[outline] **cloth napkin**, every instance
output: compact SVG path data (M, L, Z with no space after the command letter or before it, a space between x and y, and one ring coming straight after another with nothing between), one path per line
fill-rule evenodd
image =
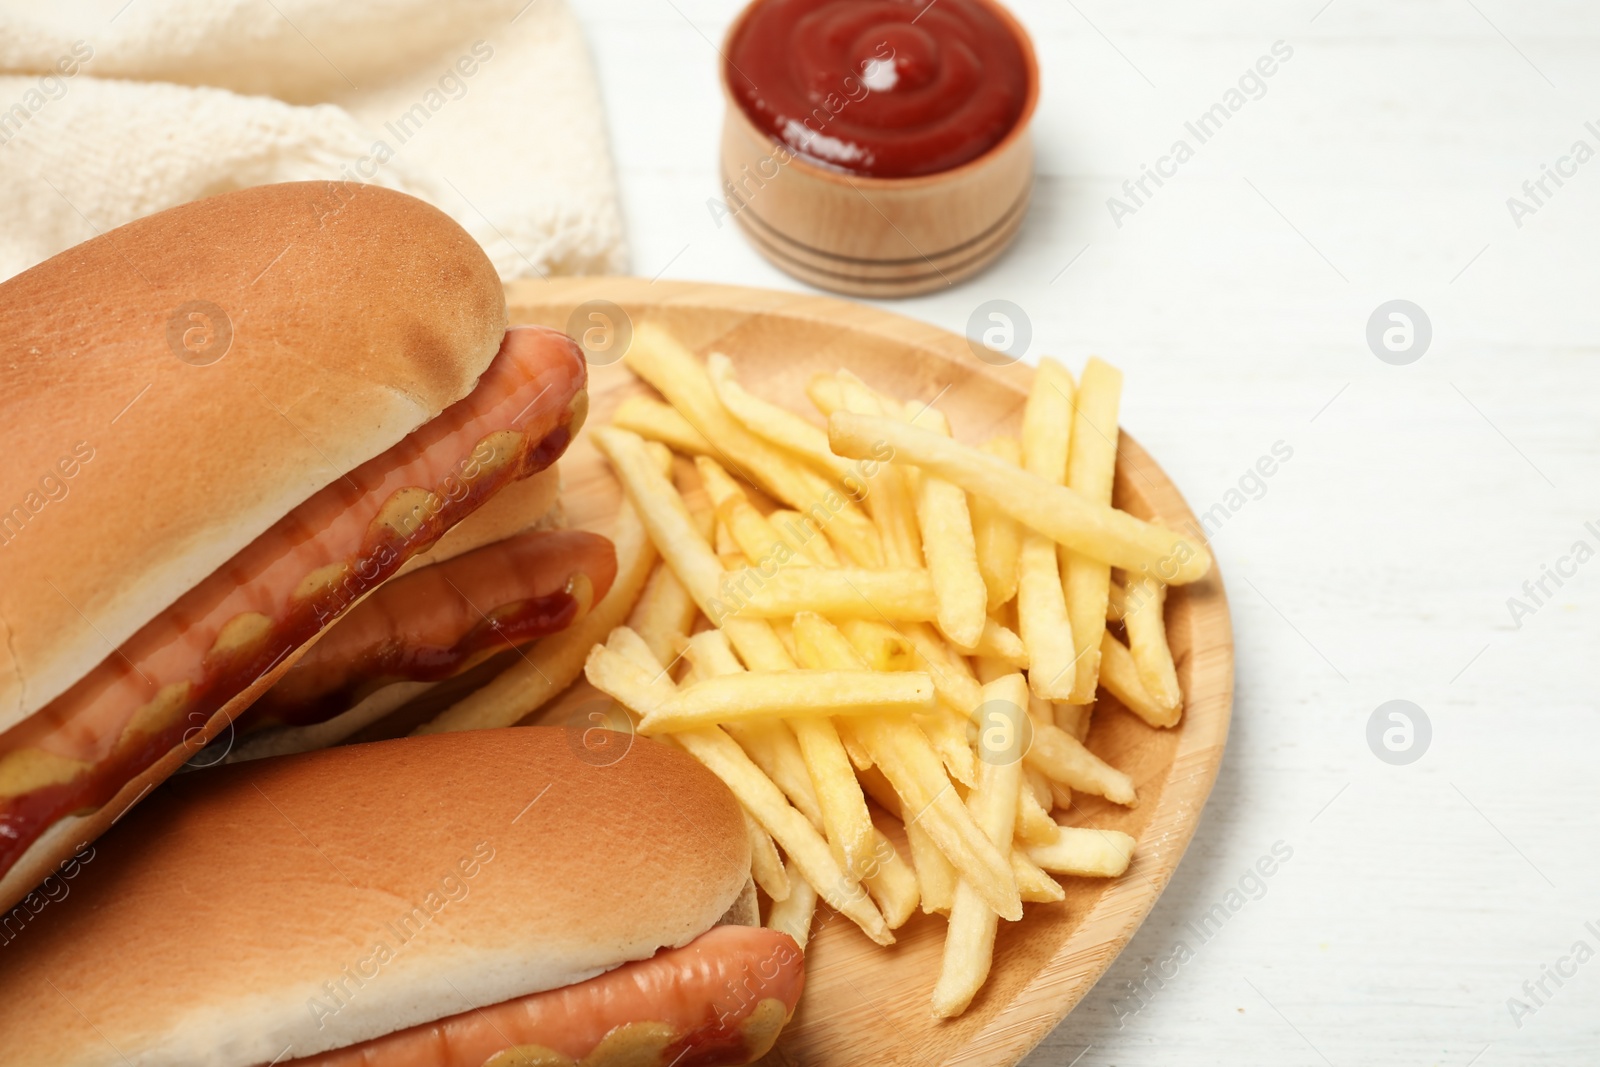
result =
M627 254L600 98L581 29L562 0L112 0L49 4L33 0L0 0L0 280L91 236L163 208L239 187L300 179L343 179L375 183L416 195L452 215L484 246L502 277L626 272Z

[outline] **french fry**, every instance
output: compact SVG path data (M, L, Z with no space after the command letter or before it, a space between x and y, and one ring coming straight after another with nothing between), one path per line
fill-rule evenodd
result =
M1063 485L1066 478L1072 427L1075 385L1069 372L1055 359L1045 356L1039 363L1023 414L1021 449L1024 469L1053 485Z
M675 464L666 472L670 475L694 522L695 527L707 543L714 543L717 520L714 508L698 479L686 477L690 465L679 468Z
M856 740L853 735L840 735L840 739L846 751L851 764L861 773L872 769L872 763L870 755Z
M1130 710L1150 725L1158 728L1175 726L1181 718L1181 705L1175 708L1164 707L1152 697L1144 687L1131 653L1110 631L1102 635L1100 684Z
M610 591L587 614L568 629L540 640L504 671L413 732L423 734L512 726L560 694L582 673L589 649L626 618L639 596L659 556L632 504L621 504L612 536L616 549L618 569Z
M672 698L645 716L639 727L644 734L677 732L713 724L761 719L843 715L904 714L933 711L935 704L935 691L930 677L919 673L882 673L870 671L795 670L773 673L731 675L705 679L676 693Z
M1137 797L1132 781L1127 775L1106 763L1087 749L1075 738L1056 727L1052 720L1049 705L1035 699L1028 705L1033 728L1033 740L1025 756L1026 761L1053 779L1078 790L1100 796L1120 805L1131 806Z
M1115 877L1124 873L1130 863L1135 842L1132 837L1120 831L1062 826L1053 842L1041 845L1030 845L1025 851L1028 859L1043 870L1058 874L1093 877Z
M874 831L864 797L847 754L833 723L827 718L802 718L790 720L812 778L820 802L826 836L838 862L853 877L866 880L871 873L872 856L874 852Z
M930 626L914 623L905 623L898 630L914 648L915 655L911 669L925 671L930 675L941 698L953 708L970 716L981 703L981 686L966 661L945 642Z
M735 464L774 496L807 515L818 509L827 519L828 535L859 563L875 567L883 558L870 522L828 480L742 427L726 410L716 396L704 366L672 336L652 322L639 324L623 362L658 390L709 443L718 459Z
M818 373L808 383L806 389L807 395L817 409L826 417L844 408L843 392L837 379L830 373Z
M855 648L870 669L881 671L919 670L916 652L906 636L890 624L874 619L837 619L835 624ZM935 677L935 687L939 688L939 681Z
M1018 558L1017 612L1020 638L1028 653L1028 681L1033 694L1044 699L1064 699L1072 692L1076 676L1076 650L1073 642L1055 544L1034 529L1023 533ZM1047 483L1058 486L1065 482L1075 386L1069 374L1054 359L1042 359L1024 410L1022 430L1023 469Z
M883 776L882 772L871 766L869 760L869 767L860 768L857 777L865 794L885 811L901 820L901 806L899 798L888 779Z
M920 899L916 876L911 866L901 857L888 837L875 827L873 831L872 853L864 882L891 930L899 929L916 910Z
M852 761L834 725L825 718L796 717L788 722L812 789L806 801L816 807L820 822L839 863L854 877L859 877L870 842L870 819L860 787L851 771ZM748 665L756 671L793 671L796 665L771 625L758 621L728 620Z
M901 620L931 620L937 615L937 601L931 576L926 570L906 568L868 570L854 567L779 570L769 575L754 567L728 573L723 617L733 612L752 618L786 618L805 611L827 616Z
M750 395L738 382L731 361L726 355L714 352L707 357L706 368L715 394L730 414L750 432L810 463L821 472L848 486L854 475L851 462L835 455L828 448L826 431L783 407Z
M1008 862L977 825L948 782L939 759L926 738L915 726L878 717L862 717L846 725L872 754L872 759L893 785L912 821L920 823L953 866L969 880L994 911L1009 918L1021 918L1022 904Z
M985 496L969 493L969 511L971 516L979 565L986 588L988 609L994 610L1012 600L1017 590L1017 559L1020 543L1020 533L1016 521ZM1015 438L994 438L982 446L983 451L1013 465L1021 466L1021 445Z
M957 651L964 655L981 656L995 658L1014 669L1026 669L1029 661L1026 649L1019 635L993 618L986 618L984 627L975 646L968 648L957 647Z
M714 525L711 543L718 558L725 570L747 566L747 559L741 551L728 524L718 517Z
M703 613L715 623L723 613L719 598L724 571L704 538L674 485L651 461L643 439L630 432L610 427L597 427L589 437L612 464L652 540Z
M942 704L935 712L917 717L916 722L937 752L951 778L969 788L974 785L976 771L972 749L967 738L968 716Z
M840 719L840 727L853 733L893 786L909 823L920 823L955 868L973 884L988 905L1005 918L1020 918L1021 902L1005 856L981 830L955 792L936 753L919 728L901 718L871 715ZM843 635L825 620L811 614L796 618L796 638L802 664L819 664L838 669L860 668L862 662Z
M1170 584L1183 584L1201 579L1210 569L1210 555L1204 548L1171 531L1105 505L1090 502L1067 487L1059 486L950 438L887 418L838 411L829 420L830 447L841 456L860 458L892 449L891 464L918 466L973 493L986 496L1024 525L1078 552L1131 571L1149 568Z
M782 847L805 880L835 909L858 923L871 938L881 944L893 943L893 935L854 877L838 864L814 823L789 804L777 785L757 767L748 754L730 737L715 726L674 734L674 740L726 782L747 810ZM701 683L743 677L723 635L709 631L690 640L686 653L698 670L703 663L707 676ZM803 893L793 910L799 912L805 908ZM672 686L668 679L657 690ZM791 882L790 895L797 890Z
M933 993L934 1015L945 1019L963 1013L989 974L998 917L975 887L964 877L957 886L951 909L941 971ZM989 839L1009 857L1021 783L1021 761L981 761L977 781L966 803L970 813ZM1028 701L1028 689L1022 674L1012 674L985 685L982 692L984 703L1003 702L1014 704L1020 710Z
M1024 902L1055 902L1065 899L1064 889L1049 874L1032 862L1020 848L1014 848L1011 854L1012 869Z
M915 503L906 472L885 464L876 473L865 503L879 536L886 561L892 566L917 566L923 561L920 537L916 524ZM899 418L898 414L886 411L876 394L855 376L842 373L835 377L844 410L876 417ZM858 459L877 458L876 454L852 457Z
M839 863L853 877L859 878L864 872L871 843L872 828L864 797L852 771L852 762L833 723L824 717L788 716L788 721L813 789L805 801L816 804L822 827ZM735 640L751 669L761 672L781 672L788 678L797 674L794 661L776 639L773 627L765 623L730 619ZM718 653L711 656L722 674L731 674L727 660ZM764 673L754 677L768 679L779 675ZM717 640L708 637L704 643L713 644ZM727 641L722 641L721 648L726 651Z
M941 913L948 914L952 906L957 880L955 869L930 835L917 822L908 822L905 827L911 859L918 885L921 910L926 914Z
M796 738L785 722L766 722L729 723L724 729L780 789L797 809L820 831L824 825L820 802ZM686 644L684 653L703 679L739 673L745 669L735 655L725 630L709 630L693 636ZM756 664L763 663L762 652L792 665L779 645L775 651L764 643L778 644L769 627L762 623L740 625L746 631L745 646L748 656ZM743 620L728 620L731 625Z
M1058 567L1056 546L1035 530L1024 531L1018 562L1019 582L1017 600L1020 638L1028 654L1028 682L1035 695L1047 699L1064 699L1072 693L1076 675L1076 656Z
M892 944L895 938L865 890L837 864L825 840L812 824L786 801L782 793L729 736L714 727L677 734L677 743L716 774L781 846L791 863L829 906L855 921L872 940L883 945Z
M1025 785L1019 792L1014 834L1017 840L1030 844L1043 844L1055 839L1056 824L1050 817L1048 810L1042 805L1032 788Z
M585 663L585 675L595 688L616 700L638 715L645 716L661 707L674 693L675 687L663 671L652 677L652 671L606 645L594 645Z
M952 642L961 647L976 647L986 624L987 591L979 566L974 535L965 492L947 481L925 474L918 482L915 495L916 511L927 568L932 579L938 606L937 620L939 627ZM928 408L923 419L937 432L949 436L949 422L937 409Z
M1123 583L1114 579L1109 583L1106 617L1108 622L1122 621L1126 615L1127 602L1126 589Z
M1063 811L1071 809L1074 805L1071 788L1057 781L1051 781L1047 779L1052 796L1054 809Z
M629 617L629 625L643 639L657 659L664 663L672 663L682 639L686 637L698 613L696 603L668 565L658 564L651 573Z
M659 676L666 676L667 669L648 644L638 633L628 626L618 626L608 635L605 647L619 654L650 674L653 683Z
M754 506L740 487L713 458L701 456L695 462L708 496L712 500L720 523L742 554L763 569L773 566L811 566L808 558L795 552L761 513Z
M1066 484L1089 502L1111 505L1119 431L1118 419L1122 381L1121 373L1093 356L1086 363L1075 398ZM1110 568L1105 562L1063 548L1060 555L1063 579L1079 669L1069 701L1085 706L1093 701L1098 679L1101 635L1105 630L1110 586Z
M1038 804L1048 812L1054 805L1053 795L1050 782L1047 776L1036 768L1024 765L1024 779Z
M1053 720L1057 727L1081 742L1087 738L1093 708L1093 704L1072 704L1064 702L1054 702L1052 706Z
M806 949L816 908L817 892L802 876L786 878L791 890L783 900L775 899L769 911L766 928L789 934L802 950Z
M771 836L747 810L741 808L751 848L753 881L775 902L780 902L788 898L791 892L791 883Z
M1133 576L1128 585L1124 623L1129 641L1128 647L1145 690L1159 706L1176 711L1181 706L1182 697L1171 652L1167 641L1164 617L1165 586L1147 575Z
M613 414L612 425L633 432L646 439L661 442L677 452L688 455L712 454L712 446L700 432L672 406L649 397L635 395L623 400Z
M772 526L791 548L807 557L817 566L838 567L842 564L830 544L815 523L810 523L798 512L787 509L776 509L767 516Z

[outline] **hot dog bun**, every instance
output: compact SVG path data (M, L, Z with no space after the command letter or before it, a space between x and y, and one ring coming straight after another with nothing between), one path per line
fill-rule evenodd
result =
M0 1026L14 1062L83 1065L203 1063L239 1067L310 1055L534 992L569 985L666 947L684 945L716 924L742 894L749 872L748 844L737 801L713 775L675 749L640 738L615 763L597 766L576 729L517 728L411 738L266 760L182 776L133 811L76 866L65 896L48 904L5 946L0 978Z
M0 563L0 731L9 728L56 697L144 624L315 491L381 452L467 394L495 355L507 325L501 286L486 255L455 222L419 200L377 187L310 181L245 189L174 208L107 232L0 285Z

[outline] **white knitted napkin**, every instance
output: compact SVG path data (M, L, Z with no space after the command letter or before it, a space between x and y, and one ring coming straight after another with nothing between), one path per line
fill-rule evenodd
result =
M100 232L163 208L230 189L277 181L342 178L380 184L419 196L451 214L484 246L503 279L554 274L626 272L627 256L601 105L581 29L562 0L367 0L85 0L59 5L30 0L0 1L0 280Z

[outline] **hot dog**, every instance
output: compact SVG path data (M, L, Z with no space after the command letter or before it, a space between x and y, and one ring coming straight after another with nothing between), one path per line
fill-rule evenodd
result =
M0 519L0 905L11 906L48 870L106 827L267 692L331 626L402 571L505 535L505 525L474 538L471 516L508 488L542 479L584 420L586 375L581 350L563 334L507 326L502 290L487 257L452 220L417 200L375 187L299 182L223 194L151 216L95 238L0 285L0 443L10 458L0 471L0 500L23 502ZM74 457L70 494L35 509L37 471L58 471L61 450ZM590 585L610 580L598 556Z
M747 1063L766 1054L803 991L802 951L786 934L754 927L748 842L738 804L718 779L677 749L637 737L616 762L595 762L578 730L536 727L429 735L268 759L182 775L90 848L63 895L0 943L0 1029L15 1062L95 1065L205 1063L226 1067L292 1063L304 1067L482 1067L624 1063L641 1067L703 1067Z
M426 691L434 682L458 675L495 654L569 627L608 592L616 573L616 551L606 538L580 530L528 531L394 579L370 595L338 622L259 700L234 721L232 731L215 742L224 752L195 757L203 765L305 751L341 741Z

